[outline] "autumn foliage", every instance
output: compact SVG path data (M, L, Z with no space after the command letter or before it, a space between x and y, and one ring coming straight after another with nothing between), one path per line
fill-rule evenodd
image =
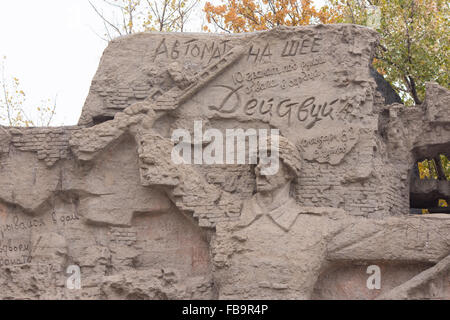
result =
M326 6L318 10L313 4L313 0L227 0L216 6L207 1L204 9L208 22L223 31L236 33L243 32L249 32L270 29L274 27L282 25L291 26L307 25L315 22L326 23L334 23L340 21L339 11ZM204 30L210 30L206 26Z

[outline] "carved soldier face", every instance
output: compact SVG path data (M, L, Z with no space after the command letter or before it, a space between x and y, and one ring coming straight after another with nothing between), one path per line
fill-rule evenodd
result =
M257 192L271 192L280 188L291 182L293 178L289 169L282 161L280 161L281 165L278 171L275 175L262 175L261 170L266 167L270 166L270 163L266 164L260 161L255 169L256 180Z

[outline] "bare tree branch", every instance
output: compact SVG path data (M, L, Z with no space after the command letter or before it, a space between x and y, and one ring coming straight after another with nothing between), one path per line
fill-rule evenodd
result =
M90 0L89 1L89 2L92 7L99 17L107 24L115 30L120 35L122 35L122 33L119 28L112 23L104 17L105 16L101 13L99 11L93 4Z
M57 96L56 94L54 101L50 116L46 124L46 126L49 126L50 125L54 115L56 113L57 101Z

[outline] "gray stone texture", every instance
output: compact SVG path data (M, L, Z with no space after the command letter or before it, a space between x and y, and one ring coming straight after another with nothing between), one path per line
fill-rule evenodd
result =
M265 32L231 35L183 33L144 33L114 39L105 51L92 84L78 126L55 128L0 128L0 299L439 299L449 299L450 215L410 215L410 194L436 193L449 197L449 181L417 181L413 166L420 159L450 150L449 90L429 82L424 105L409 107L401 105L397 95L370 67L378 41L378 34L369 28L342 24L292 28L281 27ZM170 137L175 129L186 129L194 136L194 121L202 121L203 129L279 129L282 139L281 149L288 154L279 173L265 182L254 165L175 165L171 156L174 144ZM380 290L368 290L366 268L372 264L381 267L382 285ZM81 290L67 288L67 267L74 265L81 268Z

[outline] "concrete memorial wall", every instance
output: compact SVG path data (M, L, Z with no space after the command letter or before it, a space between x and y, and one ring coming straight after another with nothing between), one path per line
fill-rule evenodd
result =
M265 32L231 35L183 33L144 33L114 39L105 50L77 126L52 128L0 128L0 299L427 299L450 299L450 214L410 215L411 194L418 197L433 193L448 200L450 181L422 181L415 179L414 163L439 152L450 156L450 91L429 82L425 104L406 108L387 83L370 67L378 44L378 34L369 28L342 24L292 28L281 27ZM260 155L250 160L253 151L263 152L264 147L279 156L278 170L272 175L263 174L266 165Z

